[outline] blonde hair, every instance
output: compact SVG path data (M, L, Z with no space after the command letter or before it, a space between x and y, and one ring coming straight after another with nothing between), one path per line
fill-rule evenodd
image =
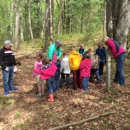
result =
M79 48L80 46L80 48L84 48L84 44L80 44Z
M102 42L105 43L109 40L107 39L111 39L109 37L105 36L104 38L103 36Z

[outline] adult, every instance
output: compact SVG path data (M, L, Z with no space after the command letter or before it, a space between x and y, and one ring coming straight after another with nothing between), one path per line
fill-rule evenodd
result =
M15 70L17 69L16 65L16 61L12 50L11 51L11 47L14 45L10 42L12 41L7 40L4 42L4 46L1 50L0 48L0 64L2 68L3 79L4 95L7 96L8 96L10 91L18 91L18 88L14 88L13 82L14 70L15 68Z
M119 45L116 41L109 38L110 37L106 37L102 40L108 47L108 49L112 55L115 59L116 65L116 72L114 80L115 83L119 83L120 85L124 85L125 84L125 80L123 68L124 59L125 59L126 52L123 48L123 47Z
M100 60L99 65L99 75L102 76L103 75L103 71L106 58L106 51L103 47L102 44L98 44L98 48L96 49L96 53L99 57L99 62Z
M50 45L48 51L47 55L50 60L52 60L54 52L56 51L57 57L57 59L61 58L62 54L62 48L61 50L62 43L59 39L58 40Z

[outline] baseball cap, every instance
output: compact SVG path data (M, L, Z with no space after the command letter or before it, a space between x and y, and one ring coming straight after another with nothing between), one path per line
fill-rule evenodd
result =
M13 46L13 45L10 40L6 40L4 43L5 44L9 44L7 45Z

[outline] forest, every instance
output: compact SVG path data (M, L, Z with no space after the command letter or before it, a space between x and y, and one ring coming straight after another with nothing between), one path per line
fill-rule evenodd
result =
M1 70L0 72L0 130L77 130L130 130L130 111L129 107L130 91L130 86L129 69L130 63L129 59L130 47L130 0L51 0L0 0L0 40L1 38L0 47L2 48L5 40L11 40L13 44L12 50L13 49L18 65L18 72L14 74L14 85L19 88L18 92L11 93L11 97L3 97L3 79ZM102 78L102 85L98 87L95 84L89 83L89 92L86 94L79 91L74 91L71 84L69 89L61 88L59 92L54 94L55 101L52 103L47 102L48 94L46 87L45 90L45 96L39 99L36 96L37 91L36 80L32 78L32 72L36 56L36 52L41 50L45 55L49 46L59 38L63 43L62 48L63 50L69 50L72 45L78 48L80 43L83 43L86 49L90 48L95 49L98 47L94 45L97 45L105 35L117 41L127 52L124 68L126 80L126 87L121 87L111 81L113 79L115 71L115 66L114 59L111 60L111 69L108 71L106 63L104 75ZM106 80L111 78L110 82L109 91L106 91ZM112 56L108 54L108 59ZM107 74L111 71L111 75ZM73 79L71 74L71 81Z

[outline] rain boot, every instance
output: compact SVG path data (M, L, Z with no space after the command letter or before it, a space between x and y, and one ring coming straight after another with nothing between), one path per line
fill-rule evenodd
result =
M54 101L53 96L53 94L49 94L49 99L48 100L49 102L53 102Z

